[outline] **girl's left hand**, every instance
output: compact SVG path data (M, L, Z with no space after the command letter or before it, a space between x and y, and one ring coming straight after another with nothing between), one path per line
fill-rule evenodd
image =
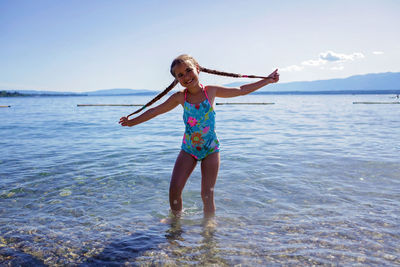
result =
M121 117L119 123L120 124L122 125L120 126L129 126L128 123L129 121L127 117Z
M278 69L277 69L269 75L267 79L271 80L271 83L275 83L279 81L279 76Z

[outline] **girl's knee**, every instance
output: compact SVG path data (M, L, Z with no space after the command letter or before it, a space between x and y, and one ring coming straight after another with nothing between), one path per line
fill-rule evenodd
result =
M181 195L182 191L177 188L173 187L170 187L169 193L169 197L170 205L172 211L180 211L182 208L182 199Z

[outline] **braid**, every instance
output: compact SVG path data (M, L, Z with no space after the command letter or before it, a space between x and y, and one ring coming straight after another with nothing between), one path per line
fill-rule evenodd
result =
M225 72L214 70L208 69L200 66L196 60L192 57L189 55L184 54L176 58L172 63L170 69L171 74L175 77L175 72L174 74L173 68L177 65L183 63L187 61L191 62L193 65L198 67L199 71L211 74L238 78L255 78L266 79L269 77L250 75L245 75ZM154 103L160 99L165 95L177 85L178 81L179 80L175 79L174 80L167 88L146 104L134 112L128 115L127 118L135 114L140 112Z
M214 70L209 69L199 66L200 71L205 72L211 74L223 76L233 77L238 78L258 78L265 79L269 77L260 76L250 75L246 75L231 73Z
M165 90L160 93L150 101L146 104L134 112L128 115L127 118L135 114L140 112L160 99L175 87L178 82L179 81L175 79Z

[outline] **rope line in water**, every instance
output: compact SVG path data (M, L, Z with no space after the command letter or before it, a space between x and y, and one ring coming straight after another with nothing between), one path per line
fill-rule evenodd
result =
M77 104L78 107L82 107L97 106L143 106L143 104Z
M353 102L353 104L400 104L400 102Z

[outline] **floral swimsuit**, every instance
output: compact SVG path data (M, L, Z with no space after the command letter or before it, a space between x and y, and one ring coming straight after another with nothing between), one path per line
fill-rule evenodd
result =
M212 107L205 89L203 88L206 98L203 102L196 104L187 103L187 88L185 91L185 98L183 119L186 126L181 149L192 155L197 160L201 160L211 154L219 151L219 142L215 132L215 112Z

